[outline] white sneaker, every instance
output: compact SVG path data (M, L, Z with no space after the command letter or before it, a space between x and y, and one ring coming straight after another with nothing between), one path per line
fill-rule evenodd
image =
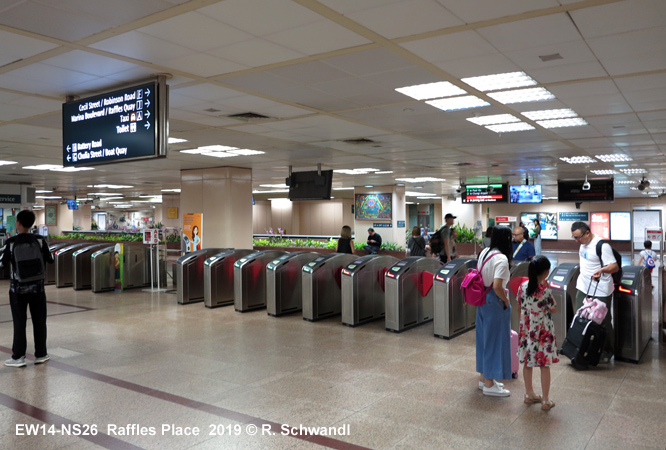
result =
M47 353L47 355L37 358L35 358L34 364L41 364L46 362L46 361L50 360L50 357Z
M4 365L10 367L22 367L26 366L25 357L26 356L24 356L17 359L9 359L4 362Z
M483 381L479 381L479 390L483 390L484 386L485 388L485 384ZM494 384L495 382L499 387L504 388L504 384L496 381L497 380L494 380Z
M488 388L484 386L483 390L483 394L489 396L505 397L510 396L510 391L499 386L499 384L495 381L493 383L493 387L489 388Z

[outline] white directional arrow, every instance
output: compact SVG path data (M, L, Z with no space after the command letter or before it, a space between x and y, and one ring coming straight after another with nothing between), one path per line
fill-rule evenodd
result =
M149 129L150 127L150 122L146 122L144 126L145 126L146 129Z
M71 161L71 156L69 155L67 155L67 160L68 162Z
M147 88L145 91L146 96L149 96L151 92L150 89Z
M150 118L150 111L146 111L145 116L146 114L146 118Z
M150 101L149 99L146 99L146 107L150 107L151 102Z
M66 147L68 154L70 152L71 148L69 145Z

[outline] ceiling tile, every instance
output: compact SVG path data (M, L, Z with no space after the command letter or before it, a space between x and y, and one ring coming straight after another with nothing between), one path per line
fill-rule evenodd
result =
M190 54L156 62L161 63L180 71L204 77L210 77L221 74L233 72L249 68L246 66L225 60L207 54L199 53L192 53Z
M502 2L491 1L485 2L481 5L477 2L469 2L454 0L436 0L454 14L459 17L467 23L471 23L481 21L508 16L525 12L558 6L557 0L536 0L527 2L520 0L502 0Z
M450 34L409 42L402 44L403 47L424 59L432 63L441 63L447 61L492 55L498 51L485 38L475 31L464 31L459 33Z
M27 58L47 51L57 47L57 45L28 37L0 30L0 42L2 42L0 49L0 67L9 64L18 60Z
M131 31L90 45L90 47L129 57L141 61L154 62L161 61L189 55L193 51L185 47L173 44L146 34L135 31Z
M263 39L255 38L248 40L228 45L211 50L206 53L240 64L247 67L255 67L272 64L299 58L306 55L303 54Z
M368 40L332 22L326 21L321 21L305 25L265 36L267 39L298 52L308 55L314 55L349 47L357 46L369 43ZM303 39L303 36L309 36L309 39Z
M581 33L586 38L590 38L611 35L648 28L662 26L664 17L664 4L662 0L626 0L577 10L569 12ZM627 20L629 16L632 20Z

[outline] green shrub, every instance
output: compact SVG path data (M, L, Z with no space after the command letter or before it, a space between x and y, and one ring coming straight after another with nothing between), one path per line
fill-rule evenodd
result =
M473 229L469 228L464 225L456 225L452 228L457 231L457 236L455 240L456 243L481 243L481 239L475 237L475 233Z

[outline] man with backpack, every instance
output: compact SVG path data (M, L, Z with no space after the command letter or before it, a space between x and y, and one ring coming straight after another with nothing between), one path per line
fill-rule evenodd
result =
M5 360L5 365L11 367L24 367L27 343L26 336L27 308L29 307L33 326L35 345L35 364L41 364L51 359L47 353L46 344L47 333L46 322L47 313L44 280L46 271L45 262L53 263L54 259L43 236L31 234L30 229L36 220L33 211L23 210L16 215L16 225L17 235L7 240L4 246L0 250L0 267L10 265L11 271L9 296L14 328L14 334L11 359Z
M455 232L453 225L454 221L457 217L450 213L445 214L445 225L435 233L437 236L433 236L434 240L439 240L439 245L431 241L431 251L439 255L439 259L444 263L453 259L453 255L455 254L455 244L454 246Z
M576 285L577 293L575 301L575 308L576 312L583 305L583 301L588 294L603 302L610 312L611 302L615 284L613 275L621 270L621 260L618 253L613 250L609 243L592 233L588 225L583 222L574 222L571 227L572 238L580 244L579 255L580 273ZM606 339L599 362L609 362L614 355L615 337L611 319L611 314L607 314L601 325L606 329Z

